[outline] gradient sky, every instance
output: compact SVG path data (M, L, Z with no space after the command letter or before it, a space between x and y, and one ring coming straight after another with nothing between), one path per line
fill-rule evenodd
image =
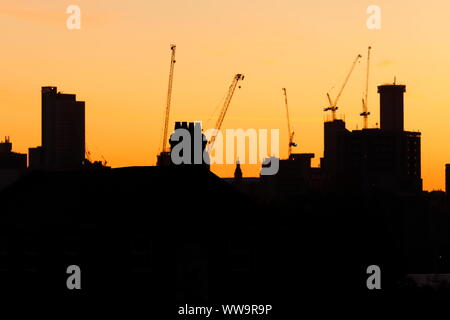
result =
M169 43L177 43L177 53L170 126L177 120L189 121L202 120L208 129L214 125L217 115L213 113L221 103L234 74L242 72L246 76L241 89L237 91L222 128L279 128L281 132L281 157L286 157L287 130L281 87L288 88L291 118L298 146L294 151L316 153L315 166L323 154L323 107L327 105L326 91L334 97L357 53L365 55L369 44L373 47L369 98L370 126L379 122L379 106L376 85L394 81L406 84L405 107L405 129L422 131L422 173L425 189L444 189L444 164L450 161L450 98L447 87L450 68L450 27L448 21L450 2L443 0L374 0L318 0L312 1L290 0L184 0L164 1L142 0L82 0L76 1L32 0L0 1L1 58L0 63L0 136L10 135L15 151L26 153L28 147L40 145L40 87L46 85L56 86L64 93L76 93L79 100L86 100L86 141L93 158L100 160L103 155L113 167L136 165L154 165L160 148L170 55ZM361 100L365 82L365 57L355 70L341 98L339 113L344 115L349 129L361 128ZM67 30L65 9L71 4L80 5L82 15L82 30ZM382 30L368 30L366 8L373 3L382 9ZM232 176L234 166L213 166L213 171L222 176ZM244 176L257 175L258 167L244 166Z

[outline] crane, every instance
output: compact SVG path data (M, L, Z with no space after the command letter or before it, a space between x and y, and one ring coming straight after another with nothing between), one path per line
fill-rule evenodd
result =
M170 47L171 51L171 56L170 67L168 87L167 95L167 99L165 111L165 115L163 133L162 148L161 152L158 156L157 165L164 165L168 164L169 160L169 153L167 149L167 144L168 128L170 111L171 101L173 82L174 67L176 62L175 58L176 50L176 45L172 43Z
M332 110L332 120L333 122L336 118L336 110L338 109L337 104L340 97L352 73L357 63L362 56L359 53L352 64L351 68L345 79L343 84L333 103L328 93L327 94L328 99L330 104L328 107L324 108L324 111Z
M85 151L85 159L89 162L91 163L92 162L91 153L87 148Z
M222 108L219 115L218 119L214 128L216 131L210 139L208 143L209 144L208 151L208 152L212 150L215 140L220 129L224 119L234 93L237 86L239 82L240 81L244 80L244 75L242 74L236 74L233 78L232 84L230 86Z
M330 107L331 106L333 102L332 101L330 96L328 92L327 95L327 96L329 103Z
M287 92L286 88L282 88L284 94L286 113L287 117L288 133L289 138L288 151L288 159L290 158L291 152L292 147L296 147L297 145L297 144L293 142L294 132L295 131L291 131L290 122L288 105Z
M363 112L359 114L361 115L359 116L363 116L363 128L366 129L368 128L368 117L370 114L370 112L368 112L368 91L369 79L370 59L371 46L368 47L367 62L367 68L366 79L365 96L362 101L363 107Z
M168 127L170 110L171 102L172 89L173 85L173 81L174 67L176 62L175 58L176 50L176 45L172 44L171 47L171 57L170 68L169 79L167 97L166 107L165 114L164 130L163 137L162 152L167 152L167 141Z
M103 160L102 163L103 166L106 166L108 162L102 154L101 156Z

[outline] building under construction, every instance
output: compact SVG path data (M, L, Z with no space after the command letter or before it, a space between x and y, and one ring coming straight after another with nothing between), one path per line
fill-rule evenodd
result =
M244 80L244 74L238 74L235 75L229 88L214 129L216 130L208 142L202 132L201 124L197 122L175 122L174 134L168 139L172 91L173 91L174 70L176 61L176 44L170 46L171 51L170 66L168 86L166 105L164 113L164 118L162 144L161 152L157 156L157 166L169 166L173 165L172 151L176 145L183 141L178 141L178 138L174 139L174 135L178 129L189 131L190 140L191 144L189 148L191 152L190 159L182 163L185 164L191 164L204 166L209 169L209 155L214 145L215 140L219 132L232 99L236 88L240 88L239 82ZM206 160L202 157L205 150L206 152L205 156ZM168 143L171 146L169 151Z
M342 190L359 190L368 191L379 190L397 192L413 192L422 190L421 167L421 147L420 132L404 131L403 97L406 87L402 85L390 84L378 86L378 92L380 96L380 128L374 128L350 131L345 128L345 121L339 120L325 123L324 156L322 160L322 167L329 177L332 189L338 188Z
M404 131L404 103L403 96L406 89L405 85L389 84L378 86L380 96L380 127L349 131L346 127L345 121L338 119L324 122L324 156L321 160L320 175L315 174L312 167L309 172L310 176L305 181L315 181L314 186L330 191L358 191L367 192L376 190L380 191L412 193L422 191L421 166L421 132Z
M324 122L324 156L320 160L320 168L311 167L311 160L315 154L303 153L292 153L287 160L280 160L278 173L274 176L261 176L261 193L265 199L276 199L283 202L286 198L293 199L300 194L311 192L386 192L408 194L413 194L422 191L421 166L421 132L404 131L403 96L406 89L405 85L388 84L378 86L378 92L380 96L380 111L381 119L379 128L365 128L361 130L347 130L345 120L335 119Z

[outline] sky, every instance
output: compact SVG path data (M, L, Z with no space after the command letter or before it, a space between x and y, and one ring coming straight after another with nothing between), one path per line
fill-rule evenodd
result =
M323 154L323 107L327 106L327 92L335 96L357 54L363 54L363 59L356 67L340 100L338 115L344 118L350 131L362 127L361 100L365 86L365 62L367 47L372 46L369 94L369 126L374 127L379 123L379 101L377 85L394 82L405 84L405 130L422 131L422 174L425 190L444 189L444 164L450 161L450 97L447 89L450 66L450 28L447 17L450 5L447 0L340 0L303 1L299 0L182 0L164 1L142 0L57 0L0 0L1 57L0 62L0 137L10 135L15 152L27 153L28 148L40 145L40 86L57 86L61 92L77 94L78 100L86 101L86 145L93 158L99 160L104 157L112 167L154 165L161 144L170 59L170 43L178 45L169 128L176 121L202 121L205 129L213 127L225 95L234 75L239 72L246 76L236 92L221 129L280 129L280 158L287 157L287 129L282 88L287 87L291 119L297 145L293 152L316 153L313 163L316 167ZM81 8L81 30L69 30L65 24L69 16L65 11L72 4ZM370 16L366 11L371 4L381 8L381 30L370 30L365 23ZM220 176L233 176L234 165L215 165L211 169ZM243 176L258 176L259 166L243 165Z

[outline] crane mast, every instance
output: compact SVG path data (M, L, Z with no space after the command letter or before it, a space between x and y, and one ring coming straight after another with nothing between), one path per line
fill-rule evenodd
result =
M290 158L292 147L298 146L293 142L294 132L295 131L291 131L290 121L289 112L287 95L287 91L286 88L282 88L284 95L285 105L287 118L288 132L289 139L288 146L288 159Z
M230 104L236 88L239 82L240 81L244 79L244 75L240 74L236 74L233 78L232 84L230 86L222 108L215 126L216 131L214 135L210 138L209 143L209 151L213 149L214 142L220 129Z
M352 64L351 68L345 79L343 84L340 90L333 103L329 106L323 109L326 111L331 110L332 112L332 121L336 120L336 110L338 109L337 104L342 93L354 69L357 63L362 56L359 53ZM328 94L327 95L330 102L331 100Z
M368 49L367 60L367 68L366 79L365 96L362 101L363 107L363 112L359 114L364 117L363 118L363 128L366 129L368 128L368 115L369 117L370 113L368 110L368 92L369 80L370 60L370 56L371 48L369 45Z
M330 107L333 103L329 94L330 93L327 93L327 97L329 102Z
M176 45L172 43L171 48L171 56L170 69L168 86L167 99L165 112L164 129L163 134L162 149L162 153L168 152L167 147L167 140L168 130L169 118L171 102L172 89L173 85L173 81L174 67L176 62L175 58L176 50Z

